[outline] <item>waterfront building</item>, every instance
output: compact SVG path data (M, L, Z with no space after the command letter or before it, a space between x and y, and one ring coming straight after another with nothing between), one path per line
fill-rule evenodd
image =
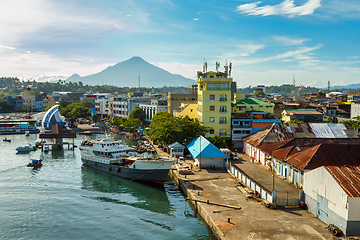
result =
M321 220L327 225L332 224L337 227L347 236L360 236L360 178L359 174L360 170L360 159L358 153L360 149L359 145L336 145L327 147L322 149L328 152L327 156L331 156L335 153L339 158L338 162L334 164L320 167L305 173L304 178L304 200L309 211ZM354 151L349 151L350 148Z
M229 158L229 157L213 144L203 136L199 136L199 137L193 139L187 146L188 149L192 156L194 160L196 165L201 168L207 168L211 167L222 168L226 167L226 163Z
M169 145L168 145L170 156L171 157L175 157L177 158L184 157L185 146L177 142L173 143Z
M360 144L360 139L357 134L356 130L352 129L341 123L275 123L272 125L243 138L244 144L243 152L251 157L255 161L267 166L271 165L275 173L282 176L301 188L303 181L303 173L309 166L300 159L294 155L295 158L291 158L293 154L300 154L303 151L318 144L332 143L353 144Z
M210 128L208 135L209 137L218 135L227 140L231 140L231 100L234 89L237 89L232 85L233 80L230 76L231 70L231 66L225 66L225 72L215 71L217 72L207 71L207 64L205 62L203 72L197 72L198 94L198 119L202 124L202 125ZM216 69L220 65L216 62Z

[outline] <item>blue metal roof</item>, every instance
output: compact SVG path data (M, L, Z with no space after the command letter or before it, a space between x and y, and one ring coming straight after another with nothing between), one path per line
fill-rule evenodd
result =
M218 158L225 159L230 158L218 148L205 138L203 136L199 136L191 141L187 146L188 149L194 158Z

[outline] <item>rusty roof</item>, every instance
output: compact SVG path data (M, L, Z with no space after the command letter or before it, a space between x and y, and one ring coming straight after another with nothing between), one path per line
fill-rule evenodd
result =
M325 168L333 177L336 181L349 197L360 197L360 167L358 166L325 166Z
M261 145L271 143L275 143L292 139L303 138L315 139L316 138L321 138L323 137L317 137L316 133L324 129L330 132L334 132L332 137L322 138L324 139L343 139L345 136L351 139L355 138L359 138L357 131L341 123L334 124L322 123L315 124L305 123L275 123L271 125L258 131L243 138L244 141L252 145L257 147ZM343 137L339 138L339 128ZM323 128L320 127L323 126Z
M300 169L305 170L309 170L317 168L323 166L360 166L360 154L359 156L360 148L360 144L350 144L328 143L319 144L300 152L294 154L284 159L284 161Z

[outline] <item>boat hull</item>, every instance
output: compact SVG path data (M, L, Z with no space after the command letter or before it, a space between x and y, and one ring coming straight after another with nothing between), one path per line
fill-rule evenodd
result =
M137 169L126 167L120 165L103 163L81 158L82 162L86 165L95 169L111 174L122 178L129 179L135 181L148 182L160 184L163 184L165 181L169 171L169 169Z

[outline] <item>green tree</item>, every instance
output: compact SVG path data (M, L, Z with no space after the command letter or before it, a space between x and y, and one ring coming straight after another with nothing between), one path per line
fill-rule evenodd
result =
M209 137L208 140L217 147L220 148L226 148L227 146L227 145L224 139L223 140L220 136L216 135L217 136Z
M360 124L360 116L357 116L350 120L343 121L340 123L343 123L352 128L356 130L359 130Z
M144 122L145 117L145 113L142 108L138 107L133 110L132 111L129 116L129 118L136 118L141 120L141 122Z
M171 114L166 112L159 112L155 114L150 125L151 130L149 132L149 137L157 143L161 143L170 144L177 141L180 143L188 143L193 138L207 133L208 128L202 126L200 122L196 119L192 119L187 116L185 117L175 117Z
M91 117L91 121L96 123L97 122L99 121L99 116L95 115Z
M91 110L88 108L82 105L75 105L69 113L69 115L68 116L73 119L82 118L86 118L90 117L91 113Z
M8 101L3 99L0 99L0 112L4 113L8 113L13 111L14 110L14 106Z
M140 119L136 118L131 118L129 117L124 123L123 125L127 130L134 131L139 128L142 124L142 121Z

